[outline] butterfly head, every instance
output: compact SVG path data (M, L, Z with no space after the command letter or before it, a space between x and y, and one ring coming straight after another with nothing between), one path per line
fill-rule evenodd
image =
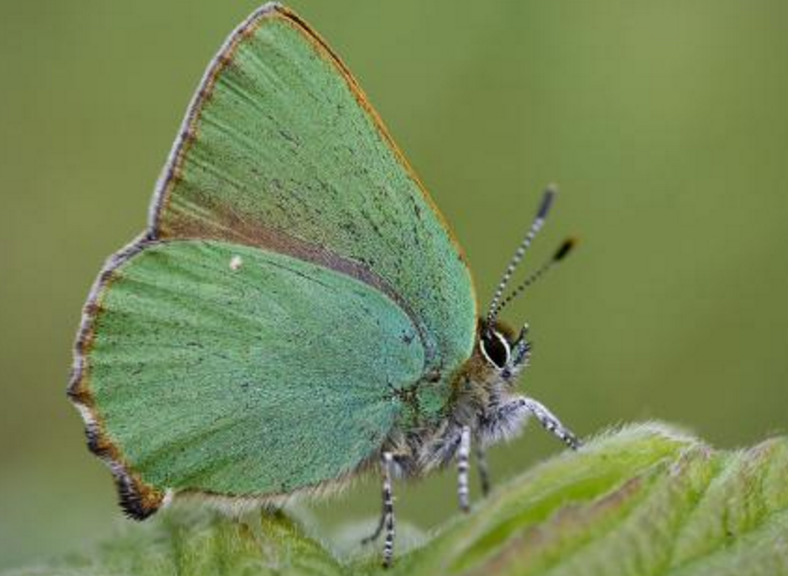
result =
M518 333L505 323L498 321L493 325L486 325L484 321L480 323L478 338L478 355L487 369L503 379L508 381L518 374L521 369L527 365L531 347L527 337L528 329L527 325Z

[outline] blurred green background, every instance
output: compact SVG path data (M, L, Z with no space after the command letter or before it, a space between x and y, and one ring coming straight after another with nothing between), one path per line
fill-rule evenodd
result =
M511 0L488 3L433 1L364 2L301 0L292 4L343 55L427 185L466 249L485 301L534 212L542 186L556 180L563 190L556 210L529 261L533 264L549 254L566 233L578 234L584 243L570 262L506 313L510 320L530 319L536 344L534 362L522 385L584 435L622 421L658 418L684 424L718 446L737 446L786 429L788 301L788 3L780 0L533 2ZM150 195L196 82L225 35L257 5L254 1L221 2L200 0L114 2L42 0L0 3L0 327L1 412L0 427L0 568L83 547L124 521L116 508L109 473L85 450L81 421L64 396L73 340L84 298L104 258L143 229ZM427 528L454 512L454 475L444 474L398 491L401 518ZM535 426L522 439L493 451L491 464L495 478L507 477L560 446ZM379 508L377 483L368 482L317 510L325 529L350 519L373 519Z

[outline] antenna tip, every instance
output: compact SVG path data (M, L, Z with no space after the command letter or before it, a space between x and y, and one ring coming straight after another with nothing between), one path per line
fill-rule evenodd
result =
M554 198L558 191L556 184L550 184L546 187L537 215L537 219L543 220L546 218L554 199Z
M564 241L556 252L553 258L553 261L556 262L560 261L565 258L570 251L578 244L578 240L575 238L569 238Z

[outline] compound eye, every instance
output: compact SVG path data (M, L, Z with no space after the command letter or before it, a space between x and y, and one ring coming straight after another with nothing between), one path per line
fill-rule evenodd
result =
M511 355L511 349L509 344L503 335L496 331L491 331L482 335L480 342L480 349L485 358L491 365L500 370L504 368L509 363Z

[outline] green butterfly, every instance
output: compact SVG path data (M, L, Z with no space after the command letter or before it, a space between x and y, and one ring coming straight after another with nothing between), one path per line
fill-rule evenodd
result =
M384 483L383 512L375 537L386 531L384 563L392 560L394 533L391 476L414 477L457 459L460 506L468 509L468 462L472 439L476 444L485 488L484 447L519 430L530 413L572 448L579 443L542 404L513 392L513 383L530 358L525 328L517 334L496 320L511 276L546 216L554 195L548 191L532 227L509 266L486 315L480 319L470 272L460 249L438 211L346 67L319 36L295 14L278 4L265 4L234 31L210 65L195 96L157 187L146 232L107 261L88 298L77 342L69 395L85 420L89 447L112 470L122 507L131 518L145 519L175 497L195 496L232 507L279 503L293 494L323 492L339 486L361 472L380 466ZM570 249L567 241L548 265L513 291L512 298Z

